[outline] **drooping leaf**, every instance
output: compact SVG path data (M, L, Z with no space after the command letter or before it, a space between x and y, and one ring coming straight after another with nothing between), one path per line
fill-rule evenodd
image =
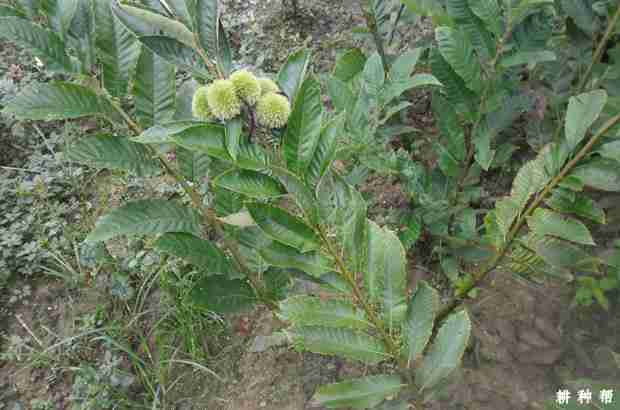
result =
M320 84L312 77L308 77L303 83L297 94L283 139L283 153L289 169L298 174L304 174L313 156L320 137L322 117L322 105L320 93Z
M345 118L344 113L334 118L325 125L321 131L317 145L307 171L306 180L315 185L316 185L329 169L335 156L337 146L338 138L343 130Z
M569 103L566 115L565 128L566 139L569 145L570 150L574 149L585 137L588 130L601 113L607 101L607 93L603 90L597 90L578 95L569 99Z
M439 51L433 49L430 60L433 74L441 83L447 100L453 104L460 111L472 112L472 107L477 105L475 93L467 88L463 79L454 71L450 65L444 58Z
M278 74L277 82L280 88L287 96L291 102L295 103L295 97L305 79L306 73L310 59L310 53L307 49L302 49L289 56L285 64L281 68Z
M439 293L434 289L425 281L420 281L417 286L417 290L410 300L406 319L402 326L402 333L404 337L405 344L404 357L406 357L409 364L417 360L421 355L431 336L436 314L439 308Z
M137 37L154 36L154 35L170 37L175 39L189 47L193 47L194 41L191 31L183 24L177 21L146 9L131 6L113 2L112 5L112 10L121 22Z
M34 84L25 89L21 94L11 100L4 109L4 113L15 115L19 119L42 120L48 121L66 119L72 119L89 116L102 116L118 120L118 115L107 99L98 95L89 88L71 83L53 82L42 84Z
M345 83L351 80L356 76L363 71L364 66L366 62L366 57L362 51L358 48L354 48L342 55L336 62L332 76Z
M76 143L69 147L65 154L68 159L100 168L119 169L130 171L139 177L152 176L161 173L161 168L158 162L154 159L149 151L142 145L132 142L125 137L120 137L107 134L99 134L95 136L82 138Z
M556 211L563 213L572 213L578 216L590 219L591 220L600 224L604 224L606 219L604 211L601 208L597 207L595 202L591 199L580 195L570 199L565 190L555 189L551 197L546 200L546 204Z
M546 209L538 208L532 216L528 217L528 227L536 234L542 236L547 235L586 245L595 245L592 237L587 227L579 221L571 218L566 218L555 212Z
M201 231L200 219L196 212L173 201L158 199L151 200L140 200L131 202L109 212L98 220L95 229L87 236L87 241L96 242L107 240L120 235L146 235L173 232L184 232L199 236Z
M261 229L270 237L274 240L295 248L304 253L313 250L317 250L320 246L320 241L317 235L311 227L297 217L280 208L265 204L257 203L246 204L246 206L252 218Z
M387 397L395 395L405 386L398 375L376 375L355 379L349 380L320 387L313 397L313 401L320 405L331 409L342 408L364 409L373 408L380 403Z
M390 357L380 340L361 332L347 329L315 326L293 328L290 333L295 347L299 350L303 350L326 355L337 355L345 358L359 361L370 364L375 364Z
M97 52L102 65L102 81L103 85L113 97L122 97L127 93L131 70L134 68L138 57L140 53L139 44L131 33L112 13L111 4L110 0L95 0L96 28L96 36L95 43L97 48Z
M175 106L176 84L175 80L176 72L175 67L168 63L161 57L155 54L146 48L142 48L136 69L138 74L134 80L133 94L134 98L136 117L143 128L148 128L154 125L163 123L172 120L175 110Z
M318 278L322 275L333 270L333 264L330 259L318 252L314 252L301 253L296 249L274 241L267 246L265 246L259 250L261 256L268 264L281 268L291 268L300 270L310 275Z
M471 330L471 323L466 311L459 311L461 312L451 314L445 321L440 328L436 337L427 354L425 355L420 367L416 369L415 374L416 383L420 386L421 390L430 389L443 379L449 375L459 364L468 342Z
M231 279L218 275L212 275L210 276L203 276L195 285L190 294L192 301L197 307L222 314L233 313L244 311L252 307L256 302L256 297L251 286L245 280L239 279Z
M278 315L285 321L296 327L305 326L316 326L357 329L362 330L367 329L370 325L363 311L357 308L349 301L342 299L334 299L322 300L318 297L308 296L303 295L290 297L280 303L280 310Z
M225 173L214 179L213 184L222 188L245 195L252 198L259 199L275 198L284 195L286 191L282 185L275 179L264 174L248 170L239 171L234 170Z
M480 93L482 86L482 69L479 61L475 53L469 37L465 32L455 30L449 27L444 27L435 28L435 34L438 44L440 53L453 69L465 82L465 86L476 93Z
M153 243L153 247L162 252L167 253L186 260L196 267L210 274L224 275L229 277L236 274L235 270L225 254L211 242L186 233L166 233Z
M54 32L50 31L19 17L0 17L0 36L6 39L26 48L42 59L47 65L46 69L53 72L70 73L79 72L78 63L67 54L65 44Z

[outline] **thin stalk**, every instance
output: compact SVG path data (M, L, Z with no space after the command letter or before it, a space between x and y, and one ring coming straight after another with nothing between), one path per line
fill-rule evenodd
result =
M474 279L471 284L464 289L463 296L453 298L449 303L442 308L437 317L437 323L443 319L464 301L467 294L484 280L490 272L494 270L503 259L515 238L517 234L526 222L526 218L531 215L539 207L542 202L551 192L568 174L591 150L598 140L613 127L620 123L620 114L618 114L606 122L602 127L589 141L562 169L560 173L549 182L541 193L537 195L523 214L515 222L512 227L507 236L506 242L500 250L486 266L474 274Z
M366 22L367 26L372 35L384 69L385 73L389 73L389 63L388 63L385 51L383 39L379 31L376 19L373 13L368 10L362 9Z
M356 281L355 275L348 270L338 251L335 248L322 228L318 226L318 232L328 251L334 258L340 272L351 287L355 303L365 311L370 321L380 334L389 353L393 355L396 359L398 356L398 347L390 335L385 330L381 321L372 307L363 295Z
M392 44L396 31L399 22L401 18L405 8L405 4L402 4L398 12L394 23L389 37L388 46Z
M167 173L174 178L181 186L190 199L194 207L200 212L206 223L214 228L218 236L222 239L224 246L231 254L236 265L240 272L244 273L260 299L271 308L276 308L275 303L266 297L267 292L258 274L247 267L237 245L227 237L224 231L222 222L217 217L213 209L205 207L202 201L200 195L196 189L190 186L183 176L175 169L164 155L158 154L152 147L147 146L151 152L158 160ZM142 133L143 129L135 122L130 117L116 102L109 100L116 110L126 122L131 130L138 135Z
M603 37L599 43L592 60L586 72L582 78L579 85L578 90L578 94L583 92L587 83L591 77L594 67L600 60L604 52L608 42L610 38L615 31L616 25L620 19L620 8L619 6L614 15L609 22L606 30Z

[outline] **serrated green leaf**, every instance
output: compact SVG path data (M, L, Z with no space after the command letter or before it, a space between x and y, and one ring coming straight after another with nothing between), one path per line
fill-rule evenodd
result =
M313 401L320 405L331 409L347 407L347 408L362 409L373 408L389 396L395 396L405 385L397 375L376 375L362 378L354 379L328 385L321 386L317 391L313 397Z
M501 18L501 11L497 0L469 0L468 3L471 10L477 17L481 19L489 30L498 37L502 34Z
M420 367L415 370L415 377L416 383L421 390L430 389L447 376L459 365L463 354L467 346L471 330L471 323L466 311L459 311L461 312L451 314L441 326L433 343L430 347L422 362Z
M605 214L603 210L597 207L594 201L584 196L578 196L571 200L564 191L559 189L555 189L552 196L545 201L547 205L556 211L562 213L572 213L578 216L584 217L600 224L605 224Z
M283 186L278 181L271 177L264 174L248 170L239 171L235 170L224 173L213 180L213 184L219 187L256 199L263 199L280 197L286 193Z
M475 147L475 160L486 172L490 168L496 151L491 149L491 140L493 136L493 132L484 122L479 125L476 135L474 138L473 143Z
M123 97L127 93L131 70L134 68L140 52L139 44L131 32L112 14L111 3L109 0L95 0L96 34L95 44L97 48L97 53L102 65L102 82L104 87L112 96L119 97Z
M565 126L565 134L569 149L572 150L583 140L588 130L601 113L607 101L607 93L603 90L596 90L590 92L578 95L569 99L569 103L566 115Z
M349 86L339 79L332 77L328 77L326 81L327 90L331 100L337 112L341 112L343 111L350 112L355 101L355 97Z
M349 359L355 360L370 364L375 364L387 359L390 357L380 340L359 331L339 328L333 328L314 326L293 328L290 332L294 346L298 349L326 355L335 355Z
M402 334L404 338L405 346L403 354L407 359L409 365L417 360L422 354L431 336L436 314L439 308L439 293L434 289L425 281L419 281L416 291L409 302L406 320L402 324Z
M537 255L541 257L547 264L572 270L578 269L580 265L582 266L590 256L579 247L569 242L553 239L548 241L545 237L545 240L539 240L535 241L534 246Z
M592 237L587 227L579 221L570 218L566 218L555 212L546 209L538 208L531 216L527 218L529 228L536 234L542 236L547 235L586 245L595 245Z
M224 127L219 125L202 123L202 124L187 128L173 135L171 139L177 144L191 151L205 153L216 158L232 161L225 146L225 139L226 131Z
M326 273L334 270L332 260L318 252L313 252L301 253L296 249L274 241L268 245L263 247L259 251L262 258L271 265L281 268L290 269L290 268L297 269L317 278Z
M246 207L255 222L266 234L274 240L297 249L303 253L320 248L320 241L318 236L311 227L307 225L304 221L280 208L265 204L259 203L246 204Z
M363 311L355 307L350 301L342 299L331 299L323 300L319 297L307 296L303 295L290 297L280 303L280 310L278 314L280 318L296 327L303 326L316 326L357 329L362 330L367 329L370 325Z
M117 114L107 99L98 95L88 88L76 84L59 82L41 84L34 84L25 89L21 94L9 101L3 112L14 115L19 119L42 120L48 121L66 119L72 119L89 116L103 116L114 119L118 119Z
M177 21L146 9L131 6L113 2L112 7L113 12L128 30L132 32L137 38L148 36L160 35L174 38L189 47L193 47L194 43L192 32L183 24Z
M138 61L136 70L138 74L134 80L133 92L136 117L143 128L148 128L154 125L164 123L173 119L175 111L176 83L175 81L176 73L175 67L168 63L161 57L155 54L147 48L142 48Z
M287 96L292 103L295 104L295 97L305 78L310 59L310 53L307 49L302 49L289 56L285 64L281 68L278 74L277 82L280 88Z
M415 49L407 51L399 55L397 59L393 62L390 68L389 75L390 80L407 79L412 75L415 70L418 61L421 55L424 50L423 48L415 48Z
M551 51L545 50L540 51L520 51L516 53L502 58L499 63L502 67L507 68L519 65L540 63L545 62L556 61L557 58L555 53Z
M232 313L236 313L247 310L253 306L256 302L256 297L251 287L245 280L237 279L231 279L218 275L203 276L195 285L190 294L192 301L197 307L223 314Z
M403 303L406 295L406 262L405 251L398 237L392 232L381 228L373 222L369 220L368 235L367 268L364 277L366 287L370 300L382 300L386 314L391 312L394 307ZM394 324L388 316L389 327Z
M96 167L114 169L120 169L130 171L140 177L157 175L161 173L161 168L158 162L153 158L151 154L144 146L132 142L125 137L120 137L107 134L99 134L95 136L82 138L76 143L69 147L65 154L68 159Z
M189 14L191 16L193 29L197 36L201 46L206 50L208 57L217 62L219 53L218 50L218 30L220 15L219 4L219 0L186 0Z
M344 128L345 115L341 114L334 118L325 125L321 131L317 145L309 165L306 180L312 184L316 185L329 169L335 157L338 139Z
M141 144L161 144L173 142L173 136L184 131L189 128L204 124L204 122L192 120L184 120L180 121L174 121L155 125L147 129L138 136L132 138L132 141Z
M227 150L231 158L236 161L238 155L243 124L243 123L240 117L236 117L231 120L226 122L226 136L225 141Z
M122 235L146 235L173 232L184 232L199 236L201 231L199 215L194 211L173 201L158 199L151 200L141 200L130 202L106 214L98 220L95 229L87 236L87 241L98 242L106 240Z
M311 225L315 225L319 223L319 211L317 205L315 196L313 192L306 183L286 169L273 166L271 170L285 188L302 211L306 219Z
M230 277L237 274L231 263L223 252L213 244L208 241L186 233L168 233L161 236L158 240L153 243L153 247L161 252L167 253L186 260L196 267L210 274L223 275Z
M368 93L372 96L377 96L379 93L385 82L385 74L381 58L377 51L366 61L362 75L363 82Z
M203 61L197 52L192 48L173 38L169 37L154 35L152 36L145 36L139 37L140 42L148 49L171 64L176 65L195 74L195 75L204 79L209 79L211 76Z
M467 88L479 94L482 87L482 69L479 61L475 53L469 37L465 32L455 30L449 27L437 27L435 30L435 36L438 43L440 53L453 69L464 81Z
M366 57L362 51L358 48L355 48L348 51L337 60L333 71L332 76L345 83L351 80L363 71L366 61Z
M441 83L447 100L453 104L460 112L464 111L467 112L472 111L472 106L477 106L476 97L472 91L466 87L464 80L455 72L447 61L443 57L439 51L433 49L430 60L432 73Z
M402 95L404 92L413 88L427 86L443 86L436 77L430 74L415 74L413 77L401 79L396 81L389 81L383 92L383 99L385 103L388 103Z
M296 96L291 115L284 135L282 148L284 157L290 170L300 175L305 174L308 166L313 156L320 137L322 118L323 114L320 90L320 84L311 75L303 83Z
M605 159L598 159L577 167L572 172L571 176L578 178L583 184L603 191L620 192L620 171L616 161Z
M54 33L19 17L0 17L0 36L6 39L26 48L42 59L47 65L46 69L53 72L68 73L72 73L79 72L77 62L70 57L67 53L65 43Z

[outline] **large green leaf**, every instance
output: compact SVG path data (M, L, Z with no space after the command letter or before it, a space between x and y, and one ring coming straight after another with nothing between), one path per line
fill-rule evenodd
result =
M278 314L280 318L296 327L303 326L318 326L355 329L363 330L368 328L370 324L363 311L355 307L350 301L342 299L331 299L323 300L318 297L302 295L288 298L280 303L280 310Z
M620 140L615 140L617 141L610 142L602 145L597 151L602 157L613 159L620 162Z
M539 63L553 61L557 59L556 55L554 52L547 50L540 50L538 51L520 51L512 55L506 56L501 59L500 64L503 67L508 68L519 65Z
M571 213L581 217L587 218L597 223L604 224L606 219L604 211L598 207L592 199L582 195L575 195L572 197L566 190L560 189L555 189L551 197L546 200L546 204L556 211L563 213Z
M190 0L185 2L187 3L189 13L192 18L192 23L194 31L197 35L198 40L201 46L206 50L208 58L218 63L221 67L229 64L223 60L230 57L225 57L225 53L229 53L227 41L225 37L225 33L220 22L219 0ZM227 72L227 67L222 70Z
M71 119L89 116L102 116L118 120L118 115L108 100L86 87L71 83L53 82L42 84L34 84L25 89L21 94L11 100L4 109L4 113L15 115L19 119L42 120L53 121L51 120Z
M97 242L107 240L122 235L146 235L173 232L184 232L199 236L201 231L200 219L197 213L190 208L185 207L174 201L159 199L141 200L131 202L111 211L99 219L94 230L88 235L87 240L91 242Z
M527 219L529 228L536 234L542 236L547 235L586 245L595 245L592 237L587 227L579 221L574 219L565 217L555 212L545 209L539 208Z
M322 275L333 270L333 263L330 259L318 252L301 253L296 249L274 241L267 246L265 246L259 250L261 256L268 264L281 268L290 268L300 270L310 275L318 278Z
M64 41L65 41L67 33L77 10L78 4L78 0L48 0L41 3L41 10L48 18L49 25L53 30Z
M402 335L404 336L405 348L402 356L406 357L409 364L419 359L431 336L434 324L436 314L439 308L439 293L434 289L425 281L420 281L417 286L417 290L411 299L409 303L406 321L402 325Z
M469 112L473 111L472 107L477 106L476 97L473 91L467 88L463 79L454 71L450 65L444 58L439 51L433 49L430 56L431 68L433 75L441 82L447 100L453 104L458 109L462 111Z
M592 8L591 4L592 2L588 0L562 0L560 2L565 13L572 18L576 25L582 30L590 35L594 35L599 29L599 21Z
M418 61L421 55L424 50L423 48L415 48L417 49L410 50L400 55L392 64L389 73L389 77L391 81L402 79L406 79L410 77L415 70Z
M373 96L377 96L385 83L385 78L386 74L383 67L382 60L378 52L375 52L366 62L362 73L362 77L365 88L369 95Z
M147 36L161 35L173 38L189 47L193 47L194 43L194 39L192 33L186 26L179 22L146 9L126 5L122 5L118 2L111 2L113 12L125 26L139 38Z
M279 197L285 194L284 188L278 181L271 177L264 174L248 170L239 171L235 170L224 173L213 180L213 184L222 188L245 195L252 198L261 199L274 198Z
M570 150L574 149L584 138L588 130L601 113L607 101L607 93L603 90L596 90L570 98L566 115L565 128L566 139Z
M366 57L362 51L358 48L354 48L343 54L336 62L332 76L345 83L351 80L356 76L363 71L364 66L366 62Z
M226 139L225 139L227 150L232 159L236 162L238 154L243 126L243 122L240 117L236 117L226 122L225 126L226 128Z
M389 396L395 396L405 385L397 375L377 375L354 379L319 387L312 400L319 405L324 406L330 409L343 408L364 409L373 408Z
M111 4L110 0L95 0L96 30L96 38L95 43L97 48L97 52L102 66L102 81L103 85L110 94L116 97L122 97L127 93L130 74L135 65L140 52L139 45L132 34L112 13Z
M313 156L320 137L322 118L322 105L320 91L320 84L312 77L308 77L303 83L297 94L292 111L283 139L283 153L290 170L300 175L304 174Z
M192 48L173 38L159 35L147 36L139 37L139 39L144 45L147 48L170 63L178 66L204 79L209 79L210 75L203 61L197 52Z
M367 292L371 300L382 300L386 314L392 312L394 308L404 302L406 294L406 262L405 251L399 239L393 232L381 228L373 222L369 221L368 233L367 268L364 277ZM388 318L391 326L391 317Z
M152 176L161 173L161 168L158 162L154 159L149 151L142 145L132 142L126 138L107 134L99 134L95 136L82 138L76 143L69 147L65 154L68 159L78 162L101 168L120 169L130 171L139 176Z
M67 53L65 43L54 32L50 31L19 17L0 17L0 36L6 39L26 48L42 59L47 63L46 69L53 72L71 73L79 71L77 68L77 62L70 57Z
M620 170L616 161L607 159L600 159L596 160L593 160L574 169L571 175L578 178L583 184L597 189L605 191L620 192Z
M494 34L499 37L502 33L502 23L501 11L497 0L469 0L468 3L471 10L476 16L482 20L487 28Z
M289 56L285 64L281 68L278 74L277 82L280 88L288 97L290 101L295 102L295 97L305 79L306 73L310 59L310 53L307 49L302 49Z
M133 91L135 110L136 116L143 128L148 128L156 124L164 123L171 120L175 112L175 102L176 86L175 79L176 73L175 68L161 57L155 54L146 48L142 48L136 69L137 73L134 83Z
M383 344L380 340L359 331L339 328L334 328L315 326L293 328L290 332L295 347L299 350L303 350L326 355L335 355L349 359L355 360L370 364L375 364L390 358L390 355L386 352Z
M448 376L459 364L463 354L467 346L471 330L471 323L466 311L460 311L449 316L440 328L436 337L427 354L425 355L420 367L416 369L415 374L416 383L422 390L431 388L444 378Z
M480 93L482 88L482 69L468 35L462 31L453 29L449 27L442 26L435 29L435 33L439 48L440 53L450 65L455 72L464 80L465 86L476 93Z
M226 131L224 127L219 125L203 123L199 125L189 127L173 135L172 140L177 144L191 151L205 153L211 156L229 161L231 160L225 145L225 141Z
M251 203L246 206L252 218L261 229L270 237L274 240L295 248L303 253L320 248L320 241L317 235L312 228L296 216L292 215L283 209L262 203Z
M344 125L345 115L341 114L334 118L325 125L321 131L317 145L307 171L306 180L315 185L316 185L329 169L333 160L334 160L337 146L338 138L343 131Z
M218 275L213 275L209 276L203 276L195 285L190 294L193 303L198 307L222 314L235 313L249 309L256 303L256 298L253 290L249 284L244 280L240 279L230 279L224 276Z
M236 273L231 263L222 251L209 241L200 238L190 234L184 233L166 233L159 238L152 246L162 252L171 254L178 257L186 260L196 267L210 274L224 275L229 277Z
M67 39L73 40L70 43L78 58L81 62L81 71L85 74L89 74L94 70L96 61L95 35L95 18L94 5L91 0L77 0L77 8L73 17L70 25Z

